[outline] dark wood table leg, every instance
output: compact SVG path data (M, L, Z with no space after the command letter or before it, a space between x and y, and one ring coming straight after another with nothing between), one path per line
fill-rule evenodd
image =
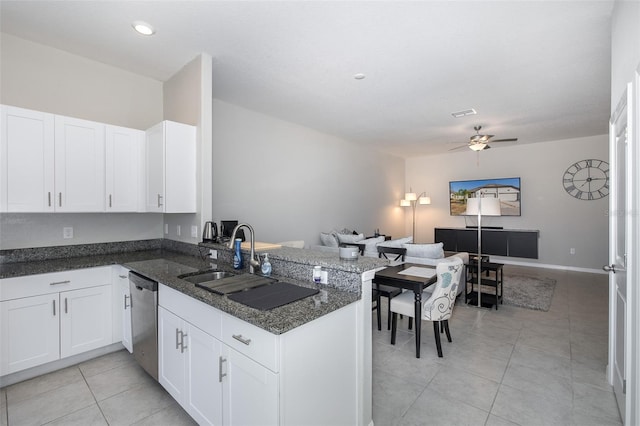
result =
M415 322L416 344L416 358L420 358L421 329L421 301L422 291L414 292L415 296L415 303L414 301L415 309L414 313L415 317Z

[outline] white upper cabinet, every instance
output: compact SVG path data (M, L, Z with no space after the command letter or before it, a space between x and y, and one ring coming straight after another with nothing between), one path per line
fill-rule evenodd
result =
M138 201L143 200L144 177L143 173L144 169L142 165L145 131L115 126L106 125L106 146L105 159L106 184L105 203L107 212L134 212L143 210L144 204Z
M104 196L105 180L105 124L61 116L55 116L55 185L56 189L55 208L57 212L100 212L105 210Z
M54 211L55 190L54 185L54 115L46 113L1 105L0 140L0 212L50 212Z
M196 213L196 130L194 126L168 121L164 121L146 131L146 211L151 212L176 213Z

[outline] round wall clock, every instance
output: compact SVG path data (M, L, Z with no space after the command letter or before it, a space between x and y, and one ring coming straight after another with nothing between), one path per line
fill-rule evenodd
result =
M567 193L576 198L582 200L594 200L602 198L609 194L609 165L606 161L595 159L585 159L577 162L568 167L563 176L563 186Z

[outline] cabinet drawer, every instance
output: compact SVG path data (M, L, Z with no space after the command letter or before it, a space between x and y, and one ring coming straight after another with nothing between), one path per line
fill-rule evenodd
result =
M111 284L111 266L99 267L67 271L8 278L0 280L0 301L9 300L78 289Z
M178 316L194 325L217 339L221 339L221 319L222 313L213 307L184 294L165 285L159 284L158 304Z
M277 373L279 371L278 354L278 345L279 337L260 328L234 317L224 314L222 316L222 342L273 371Z

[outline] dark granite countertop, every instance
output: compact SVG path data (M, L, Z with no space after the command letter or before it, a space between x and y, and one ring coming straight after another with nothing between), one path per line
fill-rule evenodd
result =
M209 250L205 247L198 248L188 255L162 248L127 252L94 254L83 256L76 255L52 259L38 258L34 260L9 263L0 263L0 278L7 278L119 264L179 291L234 316L275 334L281 334L329 313L360 299L359 280L353 279L362 271L374 269L382 264L378 259L364 259L360 262L346 262L335 259L322 252L282 248L270 253L274 267L274 278L305 287L315 287L327 292L328 300L317 306L311 297L268 311L260 311L230 300L226 297L209 292L177 277L177 275L211 268L210 264L214 263L220 269L230 270L230 264L224 256L228 256L223 246L218 246L219 254L223 258L217 261L193 253L200 251L202 255ZM335 269L331 278L340 281L341 287L318 285L306 280L307 270L316 264ZM275 272L282 272L286 267L287 277L278 276Z
M322 302L317 307L311 297L306 298L268 311L261 311L246 306L222 296L197 287L193 284L177 277L176 272L182 264L173 259L166 258L145 261L129 262L123 265L135 272L139 273L198 300L274 334L281 334L352 303L360 299L359 294L313 283L272 275L275 279L304 287L316 288L327 292L327 302ZM198 268L190 268L177 273L182 274L196 271ZM218 269L232 271L228 268L218 267ZM162 304L161 295L159 304Z

